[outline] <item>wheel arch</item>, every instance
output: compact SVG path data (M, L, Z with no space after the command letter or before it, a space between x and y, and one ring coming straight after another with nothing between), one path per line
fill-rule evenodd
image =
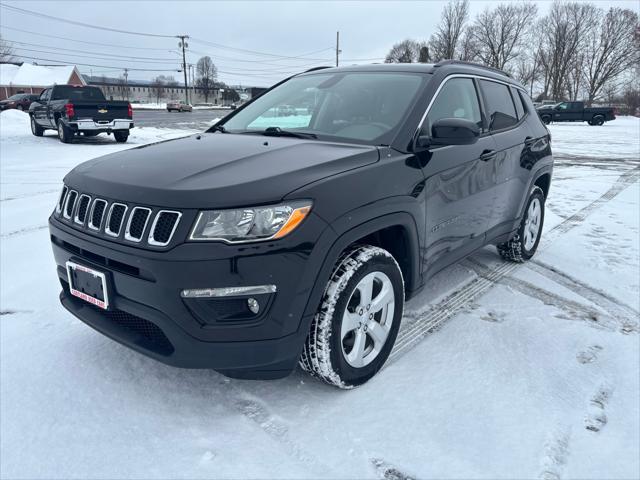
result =
M373 218L340 234L333 243L327 254L317 277L305 309L304 316L306 318L314 315L319 305L325 288L340 256L350 246L360 244L368 244L382 248L390 252L399 265L404 276L406 299L410 298L421 286L421 268L420 243L417 225L412 215L406 212L396 212ZM303 322L302 328L307 328L307 322Z

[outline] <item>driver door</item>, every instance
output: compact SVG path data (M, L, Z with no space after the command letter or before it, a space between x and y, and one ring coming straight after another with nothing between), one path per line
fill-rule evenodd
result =
M497 150L494 138L489 134L482 112L476 83L473 78L457 77L448 80L441 88L431 105L422 127L422 135L429 135L434 122L443 118L462 118L475 122L481 129L481 135L475 144L433 147L420 155L425 178L426 224L426 274L431 275L483 245L486 231L493 209L492 187L494 183L493 168Z

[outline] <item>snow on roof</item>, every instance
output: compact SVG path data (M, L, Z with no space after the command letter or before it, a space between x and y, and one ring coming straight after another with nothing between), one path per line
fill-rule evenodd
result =
M0 85L7 85L13 82L13 79L20 67L18 65L10 64L0 64Z
M0 85L27 86L47 86L55 84L67 84L75 68L73 65L57 66L43 66L24 63L19 67L15 65L5 64L0 65Z

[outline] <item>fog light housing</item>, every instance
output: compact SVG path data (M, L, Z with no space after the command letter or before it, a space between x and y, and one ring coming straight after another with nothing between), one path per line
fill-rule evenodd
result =
M249 309L253 314L257 314L259 312L260 308L259 302L254 298L252 297L247 300L247 305Z

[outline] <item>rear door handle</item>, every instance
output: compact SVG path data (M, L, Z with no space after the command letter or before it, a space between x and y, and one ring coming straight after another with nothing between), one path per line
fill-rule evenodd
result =
M479 159L486 162L491 160L495 158L497 154L496 151L492 150L484 150L480 156Z

